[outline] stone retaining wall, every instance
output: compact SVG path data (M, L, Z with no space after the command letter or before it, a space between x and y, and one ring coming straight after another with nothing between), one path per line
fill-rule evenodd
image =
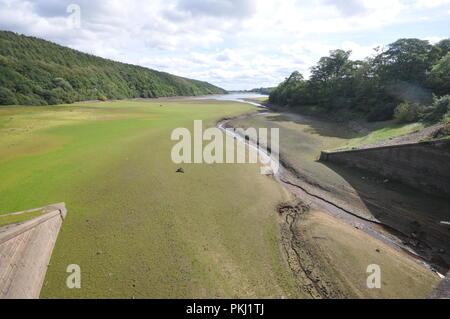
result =
M363 149L338 152L326 151L322 152L320 159L322 161L335 163L366 170L389 179L398 181L416 188L428 193L445 197L450 195L450 139L436 141L416 143Z

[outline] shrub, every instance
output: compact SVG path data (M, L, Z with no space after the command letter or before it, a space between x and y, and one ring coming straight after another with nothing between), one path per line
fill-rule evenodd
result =
M105 95L101 94L98 96L98 100L103 101L107 101L107 99L108 99Z
M1 55L0 56L0 66L10 66L10 64L9 60L5 57Z
M33 105L46 105L48 104L45 100L38 96L33 94L32 95L16 94L16 97L19 105L28 105L32 106Z
M3 87L0 87L0 105L14 105L18 103L17 98L16 100L15 94L8 89Z
M404 102L397 106L394 112L394 118L397 123L408 123L415 122L421 119L423 113L426 107L422 105L417 103L408 102Z
M73 89L70 83L64 79L62 78L54 78L52 81L56 89L57 88L59 87L64 89L65 90L71 90Z
M386 103L374 105L376 106L370 109L367 119L370 122L382 121L391 120L393 116L395 107L395 105L396 104L384 102Z
M434 96L434 100L433 104L425 109L422 117L425 122L434 123L438 122L444 119L450 111L450 95L447 95L439 98Z

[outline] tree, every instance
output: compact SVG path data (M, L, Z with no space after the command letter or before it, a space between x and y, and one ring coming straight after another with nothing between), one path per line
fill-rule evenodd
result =
M418 121L421 117L422 113L424 110L424 106L417 103L405 102L397 106L396 110L395 108L394 119L399 123L409 123Z
M314 82L319 82L324 83L331 80L345 77L348 73L350 69L349 59L352 51L335 50L330 52L330 56L321 58L316 66L312 68L311 73L312 74L311 79Z
M435 46L440 49L440 56L441 58L445 56L449 53L450 53L450 39L444 39L437 43Z
M366 59L362 61L354 61L350 59L351 51L337 50L331 51L329 56L321 58L311 70L310 80L306 80L296 71L278 86L270 95L270 101L277 104L301 107L307 105L316 105L323 111L338 113L352 114L356 116L364 115L369 121L391 120L397 105L404 103L397 113L409 114L414 113L417 119L418 104L427 105L432 104L432 93L443 95L450 93L450 53L442 57L442 53L449 50L450 40L444 40L433 46L427 41L416 39L401 39L389 45L386 49L378 48L375 56Z
M422 113L422 118L424 122L433 123L441 121L450 111L450 95L446 95L442 97L434 97L434 101L432 105L425 108Z
M431 70L432 66L439 58L439 54L440 50L430 44L429 41L416 39L401 39L389 45L387 50L379 54L376 60L378 67L378 75L382 77L384 81L390 82L403 81L421 85L426 85L426 72Z
M430 85L434 90L435 94L441 95L450 94L450 52L440 60L431 70L428 74L429 81Z
M0 87L0 105L13 105L17 104L17 100L14 93L9 90L9 89L2 87Z
M290 76L275 89L271 92L269 99L272 103L275 103L285 105L293 105L299 103L299 101L294 99L294 97L304 82L304 78L302 74L295 70Z
M316 66L311 69L311 86L313 89L315 99L319 105L325 106L329 109L336 109L350 104L350 97L352 89L354 71L359 68L360 62L358 61L351 61L350 58L352 51L335 50L330 52L330 56L321 58Z

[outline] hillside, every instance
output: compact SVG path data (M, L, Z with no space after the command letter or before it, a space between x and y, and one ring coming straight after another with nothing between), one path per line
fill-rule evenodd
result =
M184 78L138 66L121 63L87 54L40 39L21 35L6 31L0 31L0 105L40 105L70 103L78 101L100 99L151 98L169 96L187 96L225 93L224 90L208 83Z

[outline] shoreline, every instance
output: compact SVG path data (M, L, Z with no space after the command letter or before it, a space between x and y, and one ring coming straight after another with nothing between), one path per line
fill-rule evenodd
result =
M404 244L408 236L394 228L379 221L368 219L353 213L349 210L342 207L323 196L314 192L309 191L304 187L291 182L286 178L289 173L296 175L296 180L306 183L308 182L302 180L302 174L283 159L282 154L280 154L279 163L279 173L272 176L274 179L293 194L301 201L310 205L312 208L322 210L333 216L342 220L349 225L364 232L365 233L413 259L417 263L441 276L444 269L438 265L430 263L427 259ZM224 131L228 123L233 120L242 119L259 115L266 113L272 113L276 111L260 104L260 106L265 112L255 112L238 116L233 118L221 119L216 122L216 127ZM238 140L251 147L257 149L259 154L268 157L269 155L262 150L258 149L256 144L252 141L248 141L244 137L239 136ZM242 99L240 103L250 103ZM235 128L229 125L228 128Z

